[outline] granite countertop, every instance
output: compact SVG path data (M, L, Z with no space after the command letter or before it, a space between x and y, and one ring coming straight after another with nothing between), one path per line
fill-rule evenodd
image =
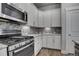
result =
M22 33L3 33L1 34L0 35L0 36L4 36L5 35L6 36L17 35Z
M20 39L20 41L16 42L15 43L16 39L15 41L14 39L12 43L8 43L8 40L11 41L10 39L0 39L0 44L7 45L5 46L10 46L18 43L23 42L30 39L33 39L35 37L26 36L22 36L23 37L18 36L15 36L10 38L17 39L17 38ZM25 37L25 39L23 39L21 40L22 39L20 38Z
M41 36L61 36L61 34L27 34L27 36L32 36L36 37Z

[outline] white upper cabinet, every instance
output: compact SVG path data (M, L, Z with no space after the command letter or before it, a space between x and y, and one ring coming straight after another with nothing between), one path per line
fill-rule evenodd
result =
M51 24L50 21L51 20L50 13L51 15L50 11L49 9L49 11L45 11L43 15L44 19L43 18L44 22L44 26L47 27L51 27L50 24Z
M60 13L60 8L52 10L51 15L51 17L52 27L60 27L61 25L61 23L60 16L61 18Z
M15 5L16 5L20 8L26 11L27 13L27 21L28 19L27 23L29 26L40 27L60 27L61 26L60 21L60 8L53 9L45 11L38 10L32 3L24 3L26 4L22 3L17 3L19 4L15 3Z
M29 26L38 26L38 22L37 17L38 16L37 12L38 12L36 8L33 4L30 4L29 7L28 17L28 21L27 22Z
M43 15L42 11L38 11L38 21L39 27L44 27L44 24Z
M46 11L39 11L39 27L61 27L60 12L60 8L55 9Z
M37 19L37 11L38 11L36 7L31 3L17 3L19 4L16 3L17 6L27 12L27 21L28 19L27 24L30 26L38 26Z

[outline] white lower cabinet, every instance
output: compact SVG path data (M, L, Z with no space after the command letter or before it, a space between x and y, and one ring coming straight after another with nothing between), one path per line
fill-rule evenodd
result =
M46 47L46 43L47 45L46 41L47 43L46 39L47 41L47 36L42 36L42 46L45 47Z
M34 46L34 55L37 55L41 49L42 47L42 43L41 36L37 36L39 37L35 37L34 41L35 39L34 43L35 41Z
M43 40L42 38L43 44L42 42L43 46L43 47L47 48L56 49L61 49L61 36L59 35L55 35L53 36L43 36Z
M54 42L55 44L54 40L54 36L48 36L47 41L46 39L47 43L47 48L54 48Z
M61 49L61 36L55 36L55 49Z
M0 56L7 56L7 48L4 48L0 50Z
M49 36L45 35L47 36L39 36L35 37L34 42L35 42L34 45L34 55L37 55L38 54L42 47L54 49L61 49L61 36L59 35L53 35Z

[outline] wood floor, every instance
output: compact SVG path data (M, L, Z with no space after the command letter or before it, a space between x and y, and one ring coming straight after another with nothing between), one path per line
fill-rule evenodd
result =
M59 50L47 49L41 49L41 50L38 54L37 56L62 56L61 51Z

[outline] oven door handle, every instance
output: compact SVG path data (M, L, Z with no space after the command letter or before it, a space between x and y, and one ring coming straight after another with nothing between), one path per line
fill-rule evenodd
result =
M16 53L32 45L33 44L35 43L33 42L19 49L13 51L13 53Z

